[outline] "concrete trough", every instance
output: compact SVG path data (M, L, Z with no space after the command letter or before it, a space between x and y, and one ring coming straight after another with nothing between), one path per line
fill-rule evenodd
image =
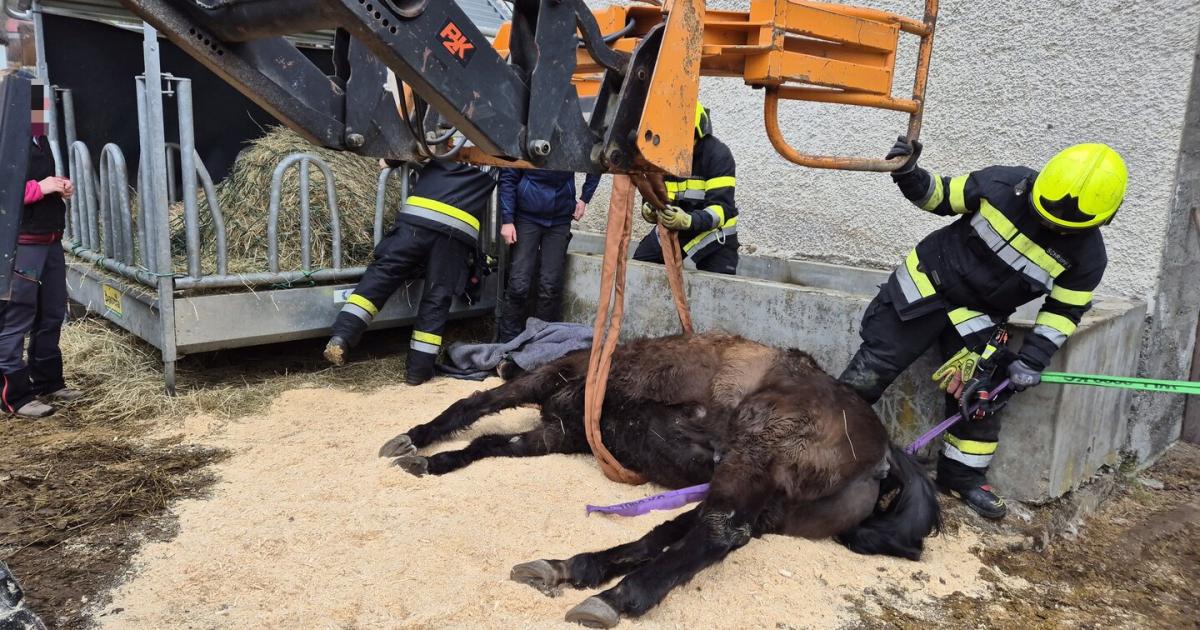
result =
M812 354L829 373L839 374L858 346L860 316L889 272L812 262L743 255L737 277L688 270L684 275L696 330L723 330L776 346L800 348ZM1004 427L990 479L1011 498L1037 502L1054 499L1076 488L1103 466L1116 464L1127 433L1130 393L1123 390L1045 384L1015 397L1004 412ZM1049 370L1117 375L1135 375L1146 304L1101 296L1064 349L1057 354ZM929 377L938 364L934 351L926 354L897 381L876 407L897 443L907 444L944 417L943 399ZM622 339L673 334L679 330L662 266L633 262L629 265ZM564 319L580 322L593 322L599 292L602 240L595 234L577 234L572 242L564 304ZM1031 327L1039 305L1035 303L1020 309L1010 322L1016 348ZM932 455L940 442L935 442L925 454Z

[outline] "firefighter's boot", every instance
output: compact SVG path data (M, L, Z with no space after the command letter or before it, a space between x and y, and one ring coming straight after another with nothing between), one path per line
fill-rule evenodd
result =
M941 455L938 464L937 485L945 493L958 499L980 515L989 519L1001 519L1007 514L1007 507L1004 501L988 483L983 469L971 469Z

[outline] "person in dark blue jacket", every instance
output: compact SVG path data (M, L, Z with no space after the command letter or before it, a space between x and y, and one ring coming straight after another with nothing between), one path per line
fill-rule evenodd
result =
M599 175L587 174L580 196L576 199L575 174L570 172L516 169L503 169L499 179L499 205L502 223L501 234L507 244L513 247L508 285L501 308L498 324L499 342L507 342L524 331L527 298L536 278L537 295L532 315L545 321L558 321L559 315L571 221L581 219L599 183Z

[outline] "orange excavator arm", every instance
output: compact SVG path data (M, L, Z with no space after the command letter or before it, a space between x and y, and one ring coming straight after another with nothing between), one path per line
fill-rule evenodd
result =
M749 11L706 10L702 0L672 0L662 5L613 6L593 13L603 33L622 33L610 43L613 49L632 54L644 38L665 23L663 39L671 45L660 48L649 82L647 105L632 135L648 168L676 173L689 168L693 129L690 123L700 76L741 77L749 87L765 89L763 111L767 136L781 157L807 167L873 171L893 171L904 158L888 159L810 155L796 150L784 140L778 117L779 100L798 100L876 108L909 113L907 137L911 142L919 137L938 6L937 0L926 0L921 21L874 9L803 0L751 0ZM897 52L901 32L920 38L911 95L906 99L892 96ZM599 95L605 69L584 47L578 47L572 81L580 98L593 99ZM493 44L502 55L508 51L512 24L502 26Z

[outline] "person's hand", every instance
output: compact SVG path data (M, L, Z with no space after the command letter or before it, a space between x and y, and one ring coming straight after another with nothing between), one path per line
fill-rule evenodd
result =
M73 187L68 179L52 176L39 181L39 187L44 197L51 194L59 194L64 196L64 198L69 197L68 188L73 194Z
M676 231L685 231L691 228L692 220L691 215L687 212L676 206L672 206L668 205L665 209L659 212L659 223L669 229Z
M1008 376L1010 383L1015 390L1019 392L1039 384L1041 380L1041 372L1030 366L1022 360L1018 359L1010 364L1008 368Z
M583 200L577 200L576 206L573 215L573 219L577 221L581 220L584 216L586 211L587 205Z
M655 209L649 202L644 202L641 207L641 215L644 221L648 223L655 224L657 223L658 219Z
M974 378L976 370L981 359L980 355L966 348L962 348L933 373L932 378L937 383L940 390L957 399L961 396L964 384Z
M62 178L63 186L63 191L62 195L64 199L69 199L74 195L75 189L73 184L70 179Z
M504 223L501 228L501 236L507 244L511 246L517 242L517 232L513 223Z
M900 175L912 172L916 168L918 160L923 149L923 145L918 141L909 142L904 136L899 136L896 142L886 156L885 159L890 160L897 157L908 156L908 158L899 168L892 172L893 175Z

